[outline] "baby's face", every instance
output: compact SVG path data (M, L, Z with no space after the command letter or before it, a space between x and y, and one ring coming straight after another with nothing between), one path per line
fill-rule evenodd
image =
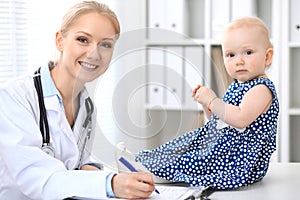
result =
M257 77L265 73L266 63L267 42L264 38L261 31L255 28L243 27L227 31L223 37L222 47L225 66L228 73L232 78L236 79L241 82L247 81Z

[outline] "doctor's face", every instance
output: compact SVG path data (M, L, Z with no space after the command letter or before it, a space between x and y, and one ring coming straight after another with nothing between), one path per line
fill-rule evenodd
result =
M69 73L67 74L83 83L91 81L103 74L107 69L111 60L116 39L115 34L115 30L111 21L106 17L95 12L91 12L80 16L70 27L68 31L63 36L61 32L57 32L56 39L57 48L61 53L59 64Z

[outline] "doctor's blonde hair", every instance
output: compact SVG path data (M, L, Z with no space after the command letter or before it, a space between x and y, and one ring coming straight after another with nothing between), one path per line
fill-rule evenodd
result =
M100 3L95 1L83 1L79 3L78 3L71 7L63 17L62 20L60 30L61 34L65 37L66 36L69 29L76 21L82 15L94 12L106 17L110 20L115 30L116 38L117 39L118 39L120 32L120 25L117 17L115 13L105 4ZM54 58L55 61L50 60L47 65L52 68L56 66L58 63L58 58Z
M107 5L94 1L83 1L79 3L78 3L71 7L68 11L64 16L62 20L60 31L61 31L62 35L65 35L68 31L70 26L72 26L81 15L88 13L95 12L108 18L112 23L116 33L117 38L120 33L120 25L118 19L116 15Z

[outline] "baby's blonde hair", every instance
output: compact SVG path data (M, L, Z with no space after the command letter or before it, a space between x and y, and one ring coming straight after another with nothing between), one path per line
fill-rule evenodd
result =
M251 28L255 28L262 33L261 36L265 38L263 38L267 43L267 48L273 48L273 46L270 40L269 30L263 21L257 17L241 17L243 18L236 19L231 22L226 28L224 32L225 35L228 31L230 31L239 28L244 28L242 27Z

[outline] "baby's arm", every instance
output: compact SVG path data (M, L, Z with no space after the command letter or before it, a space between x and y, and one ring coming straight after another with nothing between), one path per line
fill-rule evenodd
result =
M194 99L196 101L201 104L202 104L203 110L205 115L207 119L210 119L212 115L212 113L210 110L209 112L208 105L206 104L210 103L207 101L212 100L216 97L216 95L213 90L210 89L206 87L199 85L198 85L193 89L192 94L192 96ZM201 89L201 90L198 89L202 88ZM201 94L201 98L200 96ZM206 101L207 103L205 103ZM203 93L205 94L202 94Z
M268 109L272 100L272 94L270 90L267 86L261 84L254 87L247 92L243 98L241 104L238 106L231 105L226 103L222 100L216 97L215 93L210 89L205 87L201 87L195 92L194 97L196 100L209 110L217 115L221 119L226 123L234 127L239 128L244 128L251 124L256 118Z

